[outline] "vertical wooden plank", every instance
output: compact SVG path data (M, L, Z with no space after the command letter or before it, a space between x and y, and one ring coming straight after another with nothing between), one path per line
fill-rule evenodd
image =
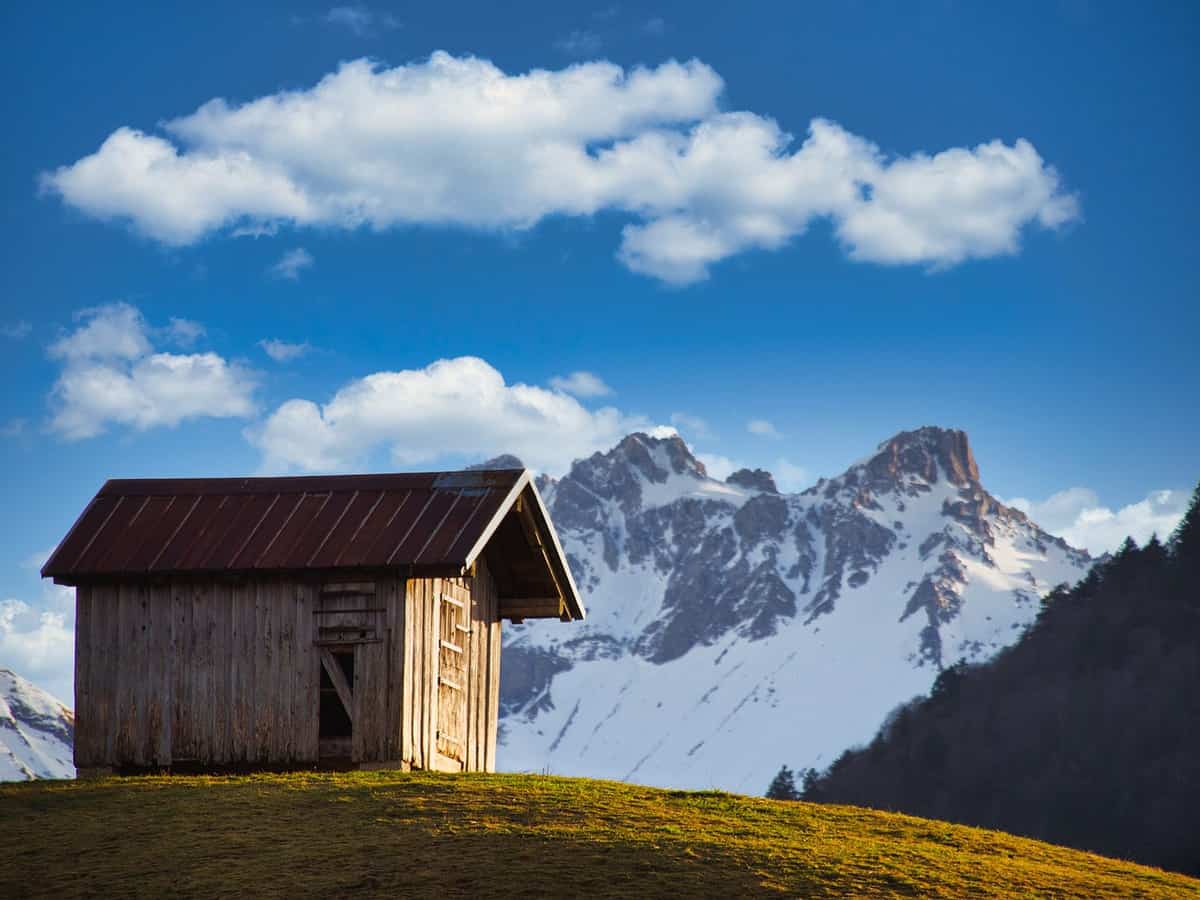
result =
M488 578L489 592L488 602L487 701L485 724L486 731L485 750L485 772L496 772L496 760L502 638L498 596L494 583L489 574Z
M294 604L294 614L290 687L290 702L289 713L291 724L289 731L289 761L299 761L307 758L308 728L307 706L313 702L308 699L306 676L307 643L311 640L311 615L308 586L302 580L291 583L290 591Z
M386 624L386 636L388 659L387 692L388 702L386 760L404 760L404 730L403 721L404 707L403 700L405 683L408 679L404 667L405 608L406 580L394 577L387 581L386 601L387 605Z
M274 721L277 734L274 743L276 761L284 763L292 760L294 751L293 714L295 683L294 665L295 661L294 647L297 609L295 583L290 580L280 581L278 602L280 622L278 637L278 678L273 696L275 703Z
M173 760L194 758L190 720L190 705L192 701L190 690L191 679L194 672L194 661L191 654L191 605L185 582L175 580L170 583L171 609L171 639L170 653L172 664L171 752Z
M434 589L430 594L430 604L428 608L429 626L425 631L424 638L428 670L427 676L425 734L426 756L426 767L433 770L436 766L436 733L438 713L438 678L440 673L438 647L437 641L440 630L440 610L441 604L439 600L441 579L434 579Z
M146 690L147 712L146 754L150 764L157 766L170 765L169 732L169 667L168 663L171 608L169 586L162 584L152 584L148 586L146 607L147 625L146 637L147 653L147 683Z
M269 713L271 702L274 625L272 621L272 608L274 595L273 584L261 581L256 583L256 637L254 651L255 678L253 712L253 732L251 761L266 762L270 757L270 732Z
M304 659L304 681L305 685L302 700L305 715L307 738L305 744L305 760L317 761L319 757L319 708L320 662L316 641L317 635L317 622L315 614L319 603L319 589L316 583L309 581L306 585L307 599L307 618L306 622L307 636L303 645Z
M84 585L75 588L74 696L75 724L73 750L73 760L77 768L96 766L90 754L91 709L90 684L92 660L91 651L91 587Z
M244 760L244 747L245 657L244 652L245 630L245 591L240 584L231 584L229 590L230 621L229 628L229 653L228 664L229 678L228 701L228 742L230 763Z
M211 709L213 669L212 652L212 622L209 585L201 580L191 583L189 592L192 611L194 677L191 684L190 725L192 729L196 759L205 763L211 761L213 713Z
M97 728L95 750L102 766L116 766L115 739L117 723L117 682L119 659L119 610L116 587L112 585L94 587L93 601L94 619L96 639L93 643L97 649L97 676L94 683L94 710Z
M232 654L232 586L229 582L221 581L213 584L211 598L213 613L213 655L214 677L212 697L213 715L213 743L212 758L214 763L227 764L233 761L231 729L231 705L232 685L230 665Z
M116 603L118 626L118 637L115 652L117 669L114 705L114 725L115 737L114 752L117 765L130 765L132 755L131 740L132 694L132 682L136 672L135 649L132 633L133 621L132 599L127 588L118 584L116 591Z

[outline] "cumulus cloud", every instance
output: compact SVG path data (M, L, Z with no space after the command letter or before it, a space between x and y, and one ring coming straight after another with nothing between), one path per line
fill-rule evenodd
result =
M555 376L550 379L550 384L554 389L583 398L588 398L608 395L614 392L604 381L594 374L586 371L577 371L565 376Z
M1045 530L1094 555L1115 551L1128 536L1143 545L1155 532L1163 541L1170 535L1186 511L1191 494L1183 490L1158 490L1150 492L1144 499L1115 510L1102 504L1095 491L1084 487L1072 487L1054 494L1041 502L1018 497L1005 502L1025 513Z
M31 334L32 330L32 325L27 321L23 320L9 323L0 323L0 336L11 339L18 340L23 339Z
M777 459L772 469L777 485L781 491L793 493L802 491L812 485L812 477L808 470L781 457Z
M780 433L770 421L763 419L752 419L747 424L747 430L752 434L763 437L778 438L783 437Z
M673 412L670 417L671 424L693 439L710 438L714 436L708 422L703 418L683 412Z
M707 453L697 453L696 457L704 466L706 471L710 477L723 481L735 471L747 467L721 454Z
M33 681L69 705L73 703L74 597L73 588L43 582L37 597L31 603L14 598L0 599L0 664ZM43 551L20 563L22 568L37 571L52 551Z
M47 352L63 366L51 393L52 416L49 429L71 440L96 436L113 423L143 430L158 426L173 426L187 419L201 417L247 417L255 411L252 396L255 384L252 374L212 352L187 354L155 352L150 339L153 332L137 309L122 302L81 311L76 329L53 343Z
M314 264L314 259L310 253L303 248L294 248L284 253L278 261L268 268L268 272L272 277L295 281L299 280L300 273Z
M625 434L650 427L643 417L626 415L611 407L590 411L565 392L532 385L507 383L501 373L481 358L441 359L422 369L378 372L345 385L323 406L306 399L291 399L279 406L263 423L247 430L247 438L262 451L265 471L328 471L355 467L377 448L386 448L397 465L427 464L449 453L478 458L509 451L533 467L557 473L565 470L573 460L612 446Z
M969 259L1015 253L1027 228L1056 229L1078 216L1076 198L1062 188L1058 174L1025 138L896 157L827 119L812 119L800 144L767 115L718 108L724 82L712 68L696 60L628 70L603 61L509 75L487 60L438 52L426 60L386 69L368 60L350 61L309 89L281 92L234 106L219 98L163 125L165 136L120 126L92 154L41 176L44 188L91 217L129 221L137 231L170 245L190 244L215 231L272 230L280 225L386 229L413 224L515 230L531 228L548 216L590 216L607 210L626 216L616 257L634 271L678 285L704 279L714 263L747 250L781 248L819 218L827 220L852 260L944 267Z
M309 342L291 343L276 339L263 339L257 343L270 358L277 362L288 362L303 356L311 350Z

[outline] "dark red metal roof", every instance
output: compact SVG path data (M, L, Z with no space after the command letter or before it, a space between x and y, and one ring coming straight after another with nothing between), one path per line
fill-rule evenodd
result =
M170 573L399 567L444 569L469 566L521 489L534 489L527 471L518 469L436 473L268 478L111 480L104 485L42 569L42 576L71 580L99 576Z

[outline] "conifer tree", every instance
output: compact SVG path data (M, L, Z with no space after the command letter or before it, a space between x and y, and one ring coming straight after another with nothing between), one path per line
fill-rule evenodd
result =
M771 783L766 793L767 798L779 800L799 800L800 796L795 783L794 772L784 764Z

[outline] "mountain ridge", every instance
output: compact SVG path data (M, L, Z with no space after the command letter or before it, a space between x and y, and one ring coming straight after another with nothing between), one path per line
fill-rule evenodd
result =
M808 749L788 756L817 764L871 734L891 707L927 690L941 668L960 657L982 660L1007 645L1033 620L1041 593L1083 576L1092 559L999 501L983 487L969 440L963 431L928 426L898 433L841 473L795 493L781 493L765 470L738 470L723 481L712 478L681 437L632 433L609 450L577 461L563 477L538 479L578 584L588 597L590 618L565 635L530 624L506 629L502 690L502 767L643 780L654 784L762 790L779 762L719 762L737 751L737 732L795 735ZM779 724L800 714L806 725Z
M0 781L74 777L73 754L74 713L45 691L8 669L0 667Z

